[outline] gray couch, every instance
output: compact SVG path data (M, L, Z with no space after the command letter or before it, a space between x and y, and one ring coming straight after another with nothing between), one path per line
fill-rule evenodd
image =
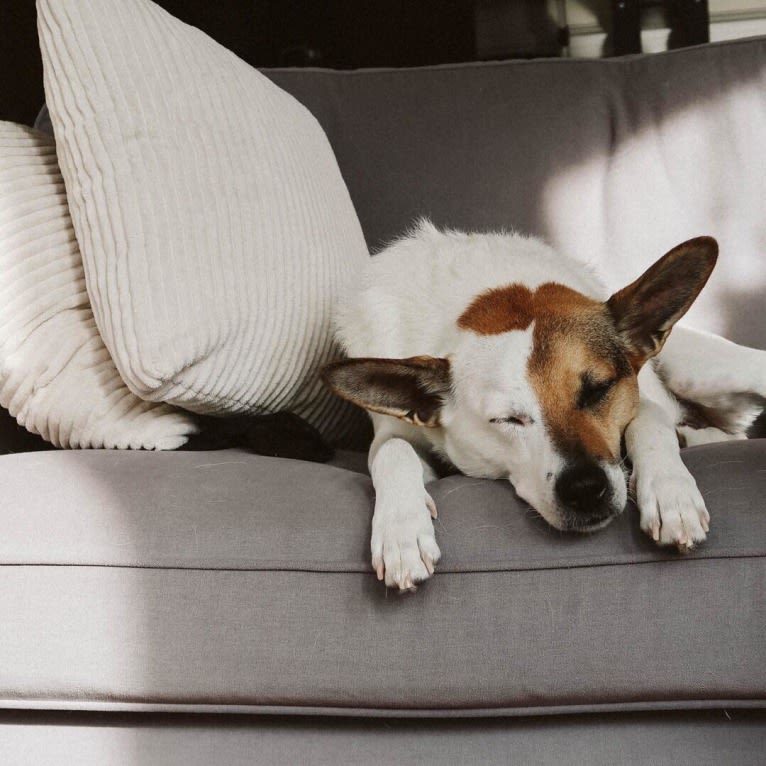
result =
M241 451L154 453L94 451L19 452L0 457L3 490L0 517L0 764L270 764L534 763L538 764L765 763L766 751L766 440L690 448L683 456L697 479L713 518L709 542L688 556L659 550L639 530L634 506L607 529L589 537L557 534L519 502L508 484L450 476L429 485L440 512L436 527L444 557L433 580L408 597L385 591L368 564L368 540L373 494L364 454L341 449L329 465L260 457ZM766 165L765 133L750 138L752 108L766 115L766 40L752 40L616 61L495 63L392 71L272 71L267 74L313 110L330 137L371 247L378 248L419 215L459 228L513 227L556 240L581 226L580 242L598 230L617 228L626 205L651 207L654 189L696 178L715 193L706 233L720 236L724 262L727 238L763 230L765 197L756 205L760 223L737 206L737 196ZM664 152L667 175L617 195L608 187L596 206L570 170L601 167L608 186L647 134ZM762 286L733 292L730 279L718 294L729 336L744 342L766 344ZM714 158L703 140L691 166L687 146L674 144L687 118L719 139ZM550 180L570 177L574 219L562 223L551 210ZM639 271L639 264L622 263L616 271ZM663 128L678 116L679 133Z

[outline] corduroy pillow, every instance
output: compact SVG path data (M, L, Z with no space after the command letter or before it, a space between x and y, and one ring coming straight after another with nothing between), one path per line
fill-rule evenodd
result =
M142 401L125 387L96 328L86 290L80 254L70 219L64 185L57 165L54 139L36 130L0 121L0 402L23 426L59 447L86 447L172 449L182 445L196 428L191 415L165 405Z
M200 31L178 21L149 0L38 0L38 20L47 99L96 322L124 380L141 398L172 403L200 413L252 413L288 409L308 420L332 440L343 430L342 405L323 389L316 372L338 353L331 336L331 309L337 294L369 256L356 214L327 138L313 116L291 96Z

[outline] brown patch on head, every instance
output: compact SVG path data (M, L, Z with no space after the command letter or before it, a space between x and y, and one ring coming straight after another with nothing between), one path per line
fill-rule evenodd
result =
M482 335L488 335L526 329L534 322L533 350L528 363L528 375L541 407L547 430L562 453L573 457L609 461L619 460L622 432L635 414L638 398L637 382L613 318L606 305L558 283L545 283L534 291L517 284L487 291L476 298L458 320L458 327Z
M573 458L614 462L620 459L621 438L625 427L635 415L638 399L637 381L605 305L591 300L589 308L581 303L578 310L541 315L535 324L533 351L528 364L528 375L541 407L548 432L562 453Z
M457 323L460 328L482 335L499 334L514 330L523 330L528 328L532 322L546 316L574 314L588 311L601 304L564 285L552 282L543 284L534 291L521 284L513 284L498 288L491 289L477 296L459 318Z
M507 286L486 291L474 300L458 319L458 326L462 329L469 330L482 335L498 334L514 330L525 330L535 318L535 294L528 287L518 284L512 284Z

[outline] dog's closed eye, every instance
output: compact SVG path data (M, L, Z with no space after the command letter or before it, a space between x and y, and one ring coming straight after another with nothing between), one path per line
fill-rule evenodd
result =
M583 377L577 403L578 409L593 409L603 402L616 383L616 379L611 379L603 381L597 381L592 379L587 372Z
M502 424L522 427L530 425L535 422L533 418L525 414L514 413L505 416L490 418L489 422L493 424Z

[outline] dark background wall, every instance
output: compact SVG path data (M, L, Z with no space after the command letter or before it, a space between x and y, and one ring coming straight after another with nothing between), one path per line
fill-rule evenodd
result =
M0 119L26 123L33 121L42 101L42 69L37 41L35 5L34 0L0 0Z
M379 66L410 66L471 60L475 57L473 0L314 0L159 0L158 4L180 19L201 29L251 64L264 67L313 65L340 68ZM37 41L35 0L0 0L0 119L32 123L43 100L42 69Z

